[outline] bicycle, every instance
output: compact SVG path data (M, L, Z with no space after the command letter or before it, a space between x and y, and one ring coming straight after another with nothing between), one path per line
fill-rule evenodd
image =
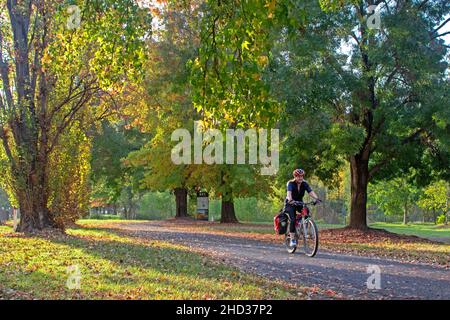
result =
M296 211L296 230L295 234L296 240L303 239L303 247L305 255L313 258L316 254L319 246L318 229L310 214L309 205L316 205L318 202L310 202L306 203L298 201L293 201L292 205L298 206L302 206L301 212ZM289 215L285 212L288 217L288 225L287 230L285 234L285 244L289 253L293 254L297 250L297 245L293 246L290 246L290 225L291 221Z

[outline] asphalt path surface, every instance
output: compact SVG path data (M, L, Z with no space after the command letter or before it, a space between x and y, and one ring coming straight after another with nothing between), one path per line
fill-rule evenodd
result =
M196 232L192 230L181 231L156 222L146 223L128 223L118 224L116 228L139 237L150 239L167 241L204 250L224 262L235 266L245 272L249 272L270 278L279 279L287 282L309 287L318 287L325 290L331 289L346 299L450 299L450 270L441 267L424 264L405 263L384 258L367 257L336 253L320 249L315 257L307 257L299 250L292 255L287 252L281 240L279 244L239 237ZM378 280L376 273L377 269L380 273Z

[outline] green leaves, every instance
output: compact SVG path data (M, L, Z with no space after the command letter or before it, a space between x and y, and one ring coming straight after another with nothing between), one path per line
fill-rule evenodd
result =
M191 80L194 90L194 105L201 111L208 125L222 128L274 126L280 110L280 104L269 94L269 87L263 78L268 59L268 53L269 25L268 16L273 10L273 5L266 5L259 1L248 1L242 2L232 1L219 4L215 1L207 1L205 5L205 15L201 23L201 45L198 52L198 57L190 64L192 72Z
M401 177L390 180L369 185L369 199L375 204L387 215L403 215L414 205L418 195L418 189L405 177Z
M147 49L146 42L151 34L151 15L148 9L140 9L134 1L126 0L112 2L102 1L77 3L82 12L82 18L80 26L72 30L67 29L65 22L67 18L66 7L62 6L56 14L55 32L57 36L53 41L49 51L55 59L53 65L61 71L66 71L69 66L75 70L87 67L89 72L95 73L103 89L110 89L115 87L119 81L125 78L136 80L142 78L143 74L142 69L144 54Z
M428 210L434 210L443 212L445 214L448 210L448 199L450 196L450 188L448 182L441 180L435 182L424 188L423 193L420 197L418 204L421 208Z
M331 144L331 151L337 154L341 154L345 156L349 156L355 154L359 152L363 144L366 134L365 129L351 123L340 124L342 123L334 123L331 127L329 132Z

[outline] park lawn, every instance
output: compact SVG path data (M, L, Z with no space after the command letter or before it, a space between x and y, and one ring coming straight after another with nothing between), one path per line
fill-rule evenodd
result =
M376 257L392 258L401 261L415 263L426 263L446 267L450 267L450 244L439 242L435 242L415 236L404 235L382 231L372 230L365 233L355 230L342 229L333 229L325 230L320 233L320 239L321 247L336 252Z
M240 272L236 269L218 262L206 255L183 246L171 244L167 242L133 238L115 232L108 228L96 228L102 223L91 219L88 227L76 227L66 230L66 234L42 234L32 237L12 232L11 226L0 226L0 298L13 299L305 299L310 297L309 289L269 280ZM68 289L67 282L74 284L68 266L78 266L81 276L79 289ZM107 221L113 225L118 221Z
M391 232L401 234L410 235L414 235L419 237L428 238L448 238L450 241L450 226L438 225L431 223L409 223L405 225L401 223L386 223L379 222L370 224L370 227L384 229Z

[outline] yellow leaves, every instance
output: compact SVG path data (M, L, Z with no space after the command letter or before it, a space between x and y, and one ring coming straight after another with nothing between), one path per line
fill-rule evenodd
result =
M232 123L234 122L234 118L229 114L227 113L226 112L224 117L225 119L228 123Z
M257 62L259 66L264 67L268 64L268 60L269 61L267 56L263 55L262 55L258 57Z
M249 42L245 40L245 41L242 42L241 47L242 51L244 51L244 49L249 50L248 44L249 45L250 43Z
M42 66L42 68L45 72L45 66L49 64L50 64L51 60L51 58L47 50L46 50L41 60Z

